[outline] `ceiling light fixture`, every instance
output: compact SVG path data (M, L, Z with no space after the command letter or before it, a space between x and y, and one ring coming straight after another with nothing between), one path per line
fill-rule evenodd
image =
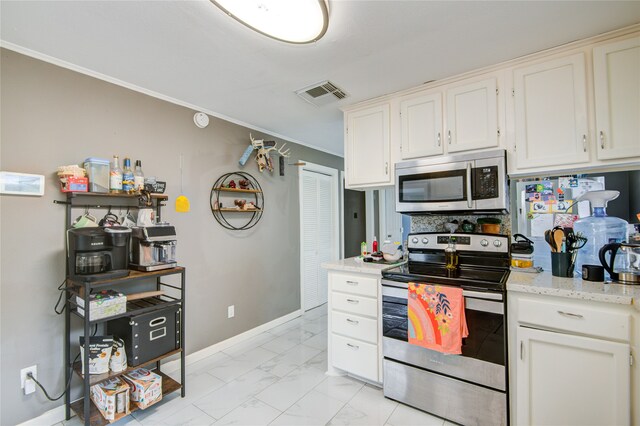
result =
M328 25L328 8L325 0L211 0L211 2L220 8L227 14L248 27L271 38L290 43L299 44L314 42L320 39L326 32Z

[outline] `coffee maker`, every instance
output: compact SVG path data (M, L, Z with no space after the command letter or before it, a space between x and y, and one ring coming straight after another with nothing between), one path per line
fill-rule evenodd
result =
M160 224L153 226L137 227L132 229L132 254L130 268L144 271L154 271L164 269L172 268L177 266L176 257L177 236L174 226Z
M96 227L72 228L67 231L67 253L69 276L73 279L81 281L92 281L119 278L129 275L129 253L131 229L114 225L113 227Z

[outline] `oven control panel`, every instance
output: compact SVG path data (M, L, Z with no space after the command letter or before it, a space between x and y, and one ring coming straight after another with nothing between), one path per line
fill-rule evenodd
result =
M410 234L408 237L408 250L419 249L443 250L448 246L450 239L453 239L456 247L460 250L499 253L508 253L509 249L509 239L507 236L491 234L475 234L422 233L418 234Z

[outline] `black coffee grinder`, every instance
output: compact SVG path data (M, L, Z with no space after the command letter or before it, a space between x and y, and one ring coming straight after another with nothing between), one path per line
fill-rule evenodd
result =
M72 279L80 281L92 281L119 278L127 276L129 272L128 266L129 260L131 229L126 227L115 226L111 227L96 227L74 228L68 230L67 239L68 250L67 254L69 275Z

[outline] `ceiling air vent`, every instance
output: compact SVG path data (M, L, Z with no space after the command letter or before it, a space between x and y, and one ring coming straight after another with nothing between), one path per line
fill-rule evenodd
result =
M349 95L333 83L328 81L325 81L296 91L296 94L311 104L318 106L322 106L345 98Z

